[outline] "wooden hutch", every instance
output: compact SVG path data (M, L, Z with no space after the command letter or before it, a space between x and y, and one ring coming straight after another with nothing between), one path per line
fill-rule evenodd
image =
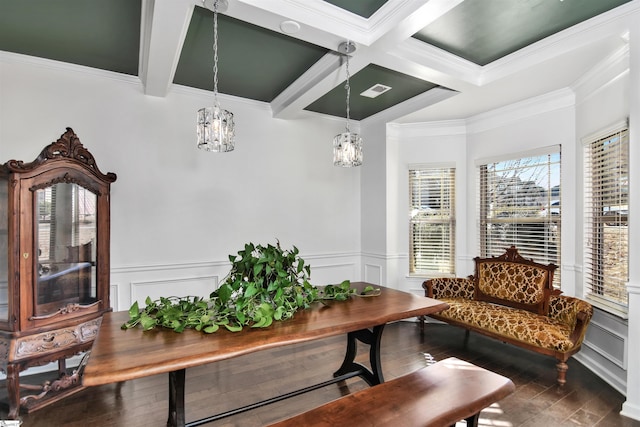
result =
M82 144L70 127L66 132L56 141L46 146L32 163L12 160L0 165L0 369L6 373L9 418L16 419L21 410L28 412L60 399L81 389L80 375L82 366L68 373L65 360L90 349L105 312L111 310L109 298L110 286L110 184L116 180L116 174L100 172L93 156ZM58 362L58 377L41 385L20 384L20 373L30 367L51 363Z

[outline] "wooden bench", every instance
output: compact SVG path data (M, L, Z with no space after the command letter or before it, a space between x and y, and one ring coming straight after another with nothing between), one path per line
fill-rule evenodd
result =
M455 425L457 421L466 420L468 426L477 426L480 411L510 394L516 389L511 379L455 358L449 358L412 373L348 395L303 413L273 424L269 427L347 426L351 427L366 426L386 426L390 427L407 426L439 427Z

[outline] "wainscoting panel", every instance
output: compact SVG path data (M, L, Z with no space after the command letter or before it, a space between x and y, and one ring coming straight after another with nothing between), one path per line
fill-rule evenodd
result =
M364 281L370 283L378 285L383 285L382 268L380 265L377 265L365 263L364 268Z
M212 290L216 289L218 285L219 276L203 276L199 277L194 277L166 280L156 280L141 282L131 282L131 298L132 304L135 300L139 302L140 307L144 306L146 298L149 297L153 300L163 297L174 296L193 296L208 297Z
M120 308L119 303L119 296L118 292L120 287L116 284L112 283L110 283L110 301L112 309L114 312L128 309L128 307L126 308Z
M218 287L219 283L228 274L230 266L228 262L221 262L217 263L192 263L146 266L134 266L113 268L111 274L111 301L114 311L125 311L137 300L142 307L147 296L153 299L157 299L161 296L199 296L206 297Z
M356 272L357 272L356 263L343 263L341 264L327 264L323 265L313 264L311 270L310 282L314 285L320 286L328 284L338 284L345 280L349 280L354 281L358 280Z
M621 319L594 307L594 315L588 327L581 351L573 357L621 393L626 395L627 377L626 367L628 362L626 358L627 350L627 337L628 331L626 323Z
M585 344L622 369L626 369L625 356L625 337L600 324L591 321L589 325L585 338Z
M117 267L112 269L111 278L111 301L114 311L128 310L132 303L137 300L142 307L147 296L155 300L161 296L199 296L206 297L217 288L227 275L230 269L229 261L220 261L208 263L191 263L162 265ZM345 280L360 281L360 255L351 253L331 254L302 254L302 258L311 266L311 283L315 285L336 284Z

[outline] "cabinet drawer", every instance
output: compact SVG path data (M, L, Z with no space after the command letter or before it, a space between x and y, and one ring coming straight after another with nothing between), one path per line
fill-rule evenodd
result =
M14 360L18 360L31 357L43 355L70 348L76 345L92 341L97 334L102 318L101 317L70 327L64 327L59 329L46 332L25 337L18 338L15 344L15 349Z

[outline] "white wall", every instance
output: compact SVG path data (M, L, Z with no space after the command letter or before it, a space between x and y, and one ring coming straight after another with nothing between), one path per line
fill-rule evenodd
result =
M366 282L393 287L395 285L387 280L387 219L386 202L387 198L386 181L387 154L386 149L387 144L385 127L384 123L374 122L362 129L361 134L363 138L363 165L359 167L361 171L361 181L360 195L362 203L361 220L362 250L362 277Z
M93 154L102 172L115 172L119 177L112 187L111 261L112 271L112 305L115 310L126 310L133 301L147 296L200 294L208 295L228 271L228 254L234 254L248 242L275 244L277 238L284 247L297 246L312 268L312 283L317 284L360 279L360 170L356 168L339 168L332 165L332 139L344 126L343 121L316 117L297 121L273 120L267 104L221 96L221 104L235 114L237 133L235 152L227 153L210 153L196 149L195 120L197 109L212 103L212 93L177 87L165 98L145 96L138 78L0 52L0 162L12 159L32 161L46 144L56 140L69 125Z
M387 202L388 254L389 281L396 284L400 289L422 295L424 291L421 286L425 277L409 277L409 221L410 217L408 175L409 166L417 164L439 166L445 165L456 167L456 264L458 272L465 269L465 259L469 257L467 248L466 220L467 214L466 185L467 169L466 127L463 121L453 121L411 125L388 125L387 150Z

